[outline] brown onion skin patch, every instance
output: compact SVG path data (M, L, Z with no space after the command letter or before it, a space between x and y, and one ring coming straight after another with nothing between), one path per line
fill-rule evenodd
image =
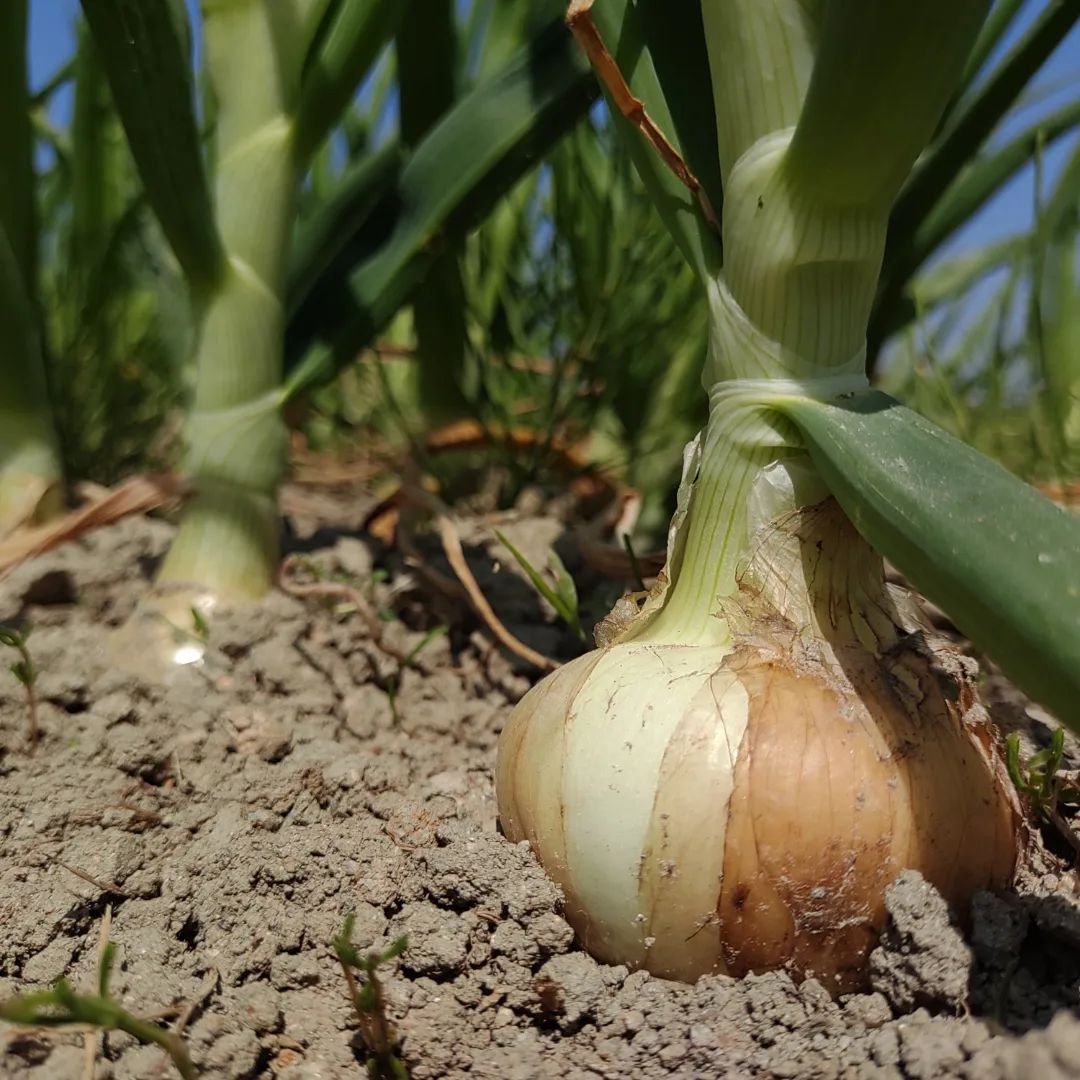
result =
M850 685L745 652L731 658L750 700L750 722L738 761L725 842L724 877L716 907L724 964L733 975L784 968L799 976L814 976L834 995L865 987L868 956L885 924L884 889L903 869L918 869L955 906L965 906L975 891L1008 883L1016 863L1015 804L985 748L944 695L929 660L915 652L901 658L908 681L899 684L872 656L854 650L840 657Z

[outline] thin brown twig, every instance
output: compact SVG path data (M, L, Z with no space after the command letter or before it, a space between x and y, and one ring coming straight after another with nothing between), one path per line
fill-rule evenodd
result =
M302 584L292 580L291 575L295 568L303 566L305 562L302 556L291 554L283 560L279 573L279 587L288 594L298 598L319 597L343 600L352 605L363 620L373 641L379 649L400 663L405 664L408 657L385 640L385 625L363 595L353 587L343 582L318 582Z
M523 643L509 631L497 616L481 590L465 558L459 535L446 506L439 499L415 485L407 484L402 487L407 499L422 507L432 514L447 560L464 589L474 609L500 644L522 659L543 671L551 671L558 667L557 663Z
M598 77L607 89L613 103L624 117L639 130L658 153L664 163L697 200L708 223L719 235L721 228L714 209L703 187L679 153L648 114L642 101L633 94L614 58L605 45L590 14L594 0L571 0L566 13L566 23L585 52Z
M127 898L131 898L130 894L114 883L98 879L76 867L54 858L55 863L76 876L93 885L103 892Z
M59 518L40 526L23 529L0 542L0 577L4 576L25 560L94 529L114 522L128 516L146 513L167 503L184 498L189 493L189 485L184 478L174 474L144 474L130 477L112 489L90 488L92 497L80 507Z
M181 1037L197 1011L205 1006L210 997L220 985L220 974L216 968L211 968L208 973L199 992L180 1012L173 1027L173 1032L177 1039Z
M399 518L394 538L407 566L422 580L435 590L456 601L470 602L468 594L460 582L455 578L444 574L427 563L419 552L414 541L414 513L417 505L402 492Z

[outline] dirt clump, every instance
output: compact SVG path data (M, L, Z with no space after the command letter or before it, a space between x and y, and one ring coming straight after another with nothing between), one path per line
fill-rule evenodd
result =
M33 757L20 752L26 706L16 680L0 680L0 995L44 987L62 973L79 989L94 986L102 915L110 906L117 961L111 988L127 1007L142 1015L187 1013L185 1037L202 1076L212 1079L361 1077L363 1055L331 943L351 911L357 948L382 950L406 934L409 948L383 976L388 1009L412 1077L424 1078L891 1077L1070 1077L1080 1075L1080 916L1071 875L1048 868L1003 897L980 895L958 929L939 896L918 875L904 874L889 891L890 926L874 954L872 992L834 1001L813 979L798 986L784 974L705 978L688 987L598 963L579 949L561 913L561 897L524 846L510 844L497 833L492 775L499 727L530 679L477 633L456 627L427 641L409 666L401 666L365 636L362 620L326 604L275 594L256 608L214 621L205 664L178 670L166 686L128 673L111 651L109 630L127 619L170 535L162 522L132 521L106 529L21 567L0 584L0 621L32 620L43 740ZM0 1076L13 1080L81 1076L82 1036L0 1031ZM170 1075L161 1051L112 1034L104 1041L95 1076L127 1080ZM359 540L331 538L311 554L327 574L370 575L373 561ZM514 632L556 634L513 579ZM404 617L389 627L406 655L430 629ZM497 609L501 579L488 565L483 583ZM362 582L382 607L396 585Z

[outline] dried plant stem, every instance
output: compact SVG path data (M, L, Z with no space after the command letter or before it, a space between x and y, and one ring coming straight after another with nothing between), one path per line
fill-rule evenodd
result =
M337 582L318 582L302 584L292 579L293 571L304 564L304 558L294 554L283 559L279 574L279 586L286 594L299 598L322 597L342 600L353 606L364 622L375 645L388 656L402 664L408 663L408 656L385 640L385 625L363 595L355 588L345 583Z
M708 224L719 235L721 231L720 223L703 187L679 153L647 113L643 102L632 93L614 58L604 43L590 13L594 0L571 0L566 15L566 23L585 52L598 77L608 91L612 102L623 116L640 131L657 152L664 163L697 200Z
M559 664L523 643L508 630L495 613L479 586L465 558L458 531L451 518L448 508L435 496L414 485L405 485L402 489L408 500L428 511L433 517L447 560L465 591L476 613L484 622L498 642L515 655L545 672L555 670Z
M59 859L55 859L56 864L100 890L101 892L125 898L131 898L131 894L127 892L115 883L102 880L94 877L88 873Z
M114 488L95 488L85 504L63 516L42 526L21 530L0 543L0 578L27 559L77 537L88 531L136 514L144 514L163 505L183 498L189 491L184 479L174 474L147 474L130 477Z

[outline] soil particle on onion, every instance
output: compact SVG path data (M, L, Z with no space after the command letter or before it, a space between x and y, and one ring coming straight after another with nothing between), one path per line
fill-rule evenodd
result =
M127 1007L144 1015L192 1007L185 1037L206 1080L362 1077L361 1053L331 943L347 912L355 913L354 941L361 950L386 948L400 933L409 936L407 952L384 976L388 1010L415 1080L662 1077L989 1078L1080 1076L1080 914L1071 877L1048 866L1005 896L979 895L959 930L938 895L916 876L903 876L889 892L890 927L874 955L874 992L833 1000L813 979L797 986L783 973L675 984L597 962L576 947L557 892L524 846L510 844L496 832L492 772L498 728L528 680L478 634L456 629L421 652L418 670L399 671L364 635L361 621L283 595L213 622L208 661L161 685L124 674L109 651L109 630L129 614L170 534L160 522L121 523L28 563L0 583L0 621L26 615L41 676L43 743L32 758L15 751L26 719L18 684L0 680L0 843L0 996L44 986L63 973L80 989L93 986L102 916L112 907L111 938L118 950L112 989ZM82 1037L0 1031L0 1076L14 1080L68 1080L82 1072ZM125 1080L169 1075L160 1051L111 1034L96 1075ZM477 544L471 553L496 609L505 588L518 633L544 617L510 567L483 568ZM328 573L369 574L374 562L362 541L332 539L312 555ZM424 626L393 626L407 651L424 637Z

